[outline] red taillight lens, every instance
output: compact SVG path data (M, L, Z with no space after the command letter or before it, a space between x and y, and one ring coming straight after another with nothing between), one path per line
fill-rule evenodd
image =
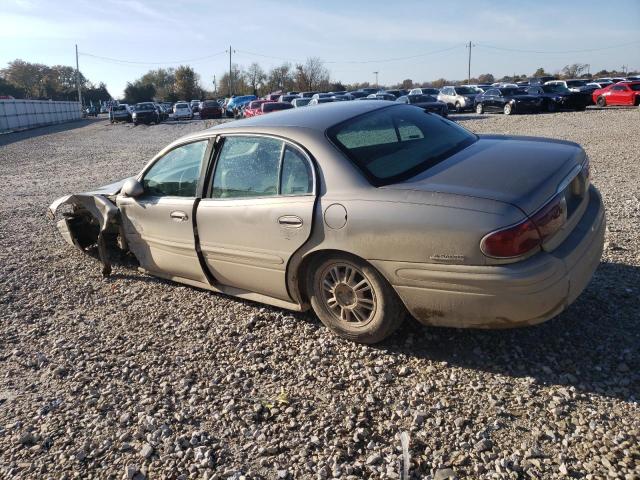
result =
M488 234L481 242L481 250L487 256L499 258L511 258L521 256L540 246L544 241L552 236L561 229L567 219L567 206L564 191L555 197L529 219L516 225Z
M511 227L491 233L484 237L481 243L481 249L484 254L491 257L503 258L518 257L526 253L539 246L542 242L538 230L535 225L530 219L526 221Z

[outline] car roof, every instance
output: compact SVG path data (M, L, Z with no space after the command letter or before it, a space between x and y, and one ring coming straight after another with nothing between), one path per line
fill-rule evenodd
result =
M311 110L304 110L291 109L267 116L259 116L218 125L206 130L212 132L250 127L257 129L261 127L270 129L276 127L293 127L309 129L323 132L330 127L356 116L393 105L403 108L400 103L389 101L379 101L377 102L335 102L318 105Z

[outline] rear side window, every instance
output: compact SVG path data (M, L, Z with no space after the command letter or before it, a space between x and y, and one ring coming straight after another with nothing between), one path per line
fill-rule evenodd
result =
M239 136L230 136L225 139L216 164L213 181L212 198L238 198L265 197L279 195L305 195L313 192L313 175L309 161L297 150L277 139L265 137Z
M477 137L458 125L436 116L430 115L420 109L397 106L371 112L354 118L330 128L327 132L329 138L364 174L373 185L380 186L404 180L432 167L449 156L475 142Z

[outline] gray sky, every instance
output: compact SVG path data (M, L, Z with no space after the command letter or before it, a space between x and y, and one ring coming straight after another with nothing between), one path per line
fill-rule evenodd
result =
M221 76L228 67L228 55L224 53L230 43L236 51L233 62L246 66L257 60L265 69L288 60L292 63L316 55L327 63L332 79L349 83L375 80L374 71L379 71L380 84L393 84L409 78L417 82L439 78L464 79L467 73L467 50L464 45L470 40L474 43L471 72L473 77L485 72L497 75L531 73L540 66L553 73L569 63L589 63L593 72L603 69L640 69L640 0L617 0L613 2L582 0L578 2L543 0L528 2L480 0L455 2L407 0L400 2L325 0L321 2L237 0L233 1L177 0L0 0L0 69L15 58L48 64L75 65L74 43L80 49L80 69L92 82L104 81L112 95L119 97L127 84L153 68L190 64L200 74L202 86L211 90L214 75Z

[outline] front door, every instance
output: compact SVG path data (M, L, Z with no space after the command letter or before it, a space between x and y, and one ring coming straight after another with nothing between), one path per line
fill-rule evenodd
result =
M143 268L160 276L169 277L177 277L206 283L207 279L201 267L196 251L192 216L199 182L208 145L208 139L178 146L161 157L144 172L141 179L145 193L135 198L125 197L121 195L117 197L117 204L121 212L122 223L129 246Z
M290 300L286 286L286 272L288 262L293 253L305 243L310 236L316 192L314 168L308 156L295 146L277 138L262 136L237 135L224 138L219 150L208 196L199 203L196 217L200 246L205 262L216 280L222 284L286 300Z

